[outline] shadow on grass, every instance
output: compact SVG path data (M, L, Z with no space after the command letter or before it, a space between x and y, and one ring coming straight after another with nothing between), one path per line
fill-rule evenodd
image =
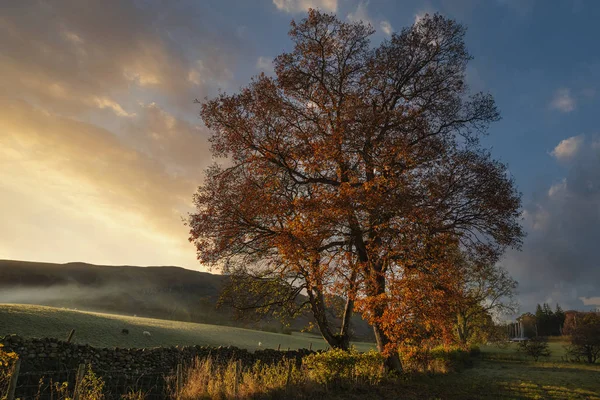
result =
M418 378L407 384L414 388L420 388L421 398L456 399L554 399L558 400L577 399L593 399L600 400L600 365L591 366L578 364L539 363L511 361L479 361L473 368L462 372L443 376L424 377Z
M600 400L600 365L595 365L521 362L517 361L477 361L474 367L461 372L442 375L430 375L422 374L406 375L392 381L388 381L376 386L344 388L324 388L290 387L288 392L277 392L267 393L261 398L318 399L404 399L408 400L435 399L461 400L472 399L533 399L566 400L575 399Z

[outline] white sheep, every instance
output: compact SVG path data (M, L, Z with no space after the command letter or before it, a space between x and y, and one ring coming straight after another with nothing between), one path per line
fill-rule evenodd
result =
M146 336L150 337L151 335L149 331L143 331L143 335Z

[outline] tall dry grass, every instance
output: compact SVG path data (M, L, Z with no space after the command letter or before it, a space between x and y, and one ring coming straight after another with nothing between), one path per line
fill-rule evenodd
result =
M179 399L184 400L209 399L260 399L292 397L292 391L294 397L311 392L318 388L309 380L302 368L298 367L293 360L286 360L280 363L272 365L258 362L251 366L244 366L238 361L230 361L224 364L210 358L206 359L197 359L185 372L183 378L184 382L179 395Z

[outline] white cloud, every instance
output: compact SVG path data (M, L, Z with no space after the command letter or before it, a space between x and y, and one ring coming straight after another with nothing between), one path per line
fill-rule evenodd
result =
M274 5L280 10L285 12L292 13L304 12L311 8L315 9L319 9L323 11L333 12L337 12L337 0L273 0Z
M348 13L347 17L350 21L357 22L362 22L366 24L371 24L373 27L373 24L368 14L368 10L367 9L368 5L368 1L360 1L357 6L354 12Z
M584 305L599 306L600 306L600 296L596 297L581 297L579 298L583 301Z
M386 35L391 36L391 35L393 32L393 28L388 20L384 20L380 22L380 26L382 30Z
M417 24L430 12L426 11L421 11L416 14L415 13L415 17L414 24Z
M267 72L272 72L273 70L273 64L272 66L273 59L269 57L259 56L256 63L256 68L261 71Z
M553 184L548 191L548 196L550 197L554 197L565 191L567 187L567 181L565 177L560 183Z
M574 110L576 106L575 100L572 96L568 88L562 88L557 90L550 104L551 108L564 112L570 112Z
M564 166L566 170L565 178L551 185L542 193L534 193L530 203L524 205L523 221L528 234L525 240L522 251L508 251L503 263L516 280L520 282L519 290L520 294L519 299L525 311L532 310L536 303L540 303L550 298L565 308L581 308L592 305L582 299L600 298L600 268L598 268L598 252L597 239L600 235L600 214L597 209L600 202L600 159L592 144L597 138L590 135L581 135L563 140L556 148L554 153L556 157L570 160Z
M583 135L578 135L580 136L575 136L562 140L554 149L551 154L560 161L566 161L574 157L577 153L581 147L583 140Z

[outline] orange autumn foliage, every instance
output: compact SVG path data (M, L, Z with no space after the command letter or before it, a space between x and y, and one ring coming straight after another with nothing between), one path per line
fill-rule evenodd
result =
M251 297L260 306L280 305L297 300L300 293L306 293L307 303L324 338L334 347L348 347L349 318L356 309L372 324L379 350L386 354L389 368L401 368L395 349L404 342L447 336L454 304L460 301L461 266L452 259L457 252L472 256L485 256L492 262L509 246L519 246L523 233L518 222L520 199L505 167L479 146L478 139L499 116L492 97L481 93L469 96L464 80L469 55L464 46L464 27L439 15L427 16L373 48L369 42L373 29L360 23L344 23L334 16L311 10L307 18L292 25L289 34L295 48L274 59L276 77L261 75L235 95L223 94L202 104L201 117L212 133L213 155L228 158L229 167L215 165L209 169L194 199L197 211L189 216L190 240L196 245L199 261L261 281L278 282L277 288L289 286L287 294L268 302L263 294ZM327 301L335 296L345 298L341 326L335 328L327 314Z

